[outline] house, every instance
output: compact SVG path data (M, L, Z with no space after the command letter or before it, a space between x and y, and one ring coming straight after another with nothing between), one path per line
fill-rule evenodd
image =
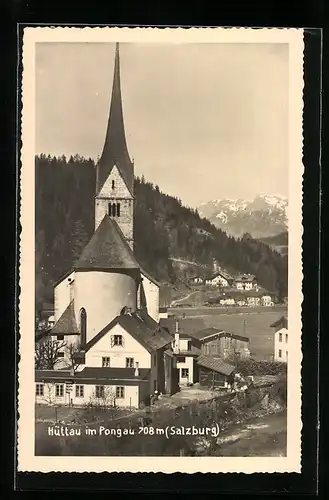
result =
M168 318L168 308L166 307L160 307L159 310L159 319L164 319Z
M270 307L274 305L274 303L271 296L269 295L263 295L261 298L261 305L266 307Z
M204 283L204 279L206 279L202 276L199 275L195 276L194 276L190 278L190 283L193 284L197 285L198 284L202 284Z
M137 260L134 251L133 227L135 198L134 193L134 165L130 158L125 138L120 81L119 47L117 43L115 56L112 95L104 147L96 167L95 232L72 267L54 286L55 323L49 334L52 340L61 341L56 373L36 373L36 402L46 401L40 380L43 375L58 401L62 403L67 386L80 386L77 390L80 395L72 400L84 402L92 395L101 400L107 390L114 392L118 405L138 407L141 401L147 401L155 391L172 393L178 389L178 375L175 356L171 354L173 337L160 326L160 284L146 272ZM63 373L68 365L74 369L68 385L62 377L58 383L59 371Z
M186 328L186 320L179 321L175 318L171 318L166 321L160 321L161 326L173 336L172 350L176 360L176 366L179 372L179 384L182 386L195 383L197 381L196 362L197 357L201 352L197 345L197 343L193 337L188 333L189 328ZM185 323L185 328L180 326Z
M219 301L220 305L224 305L231 306L236 304L235 298L230 295L224 295L220 297Z
M209 277L205 280L206 285L215 286L225 287L229 287L233 280L232 279L227 273L220 271Z
M246 301L248 306L259 306L261 302L261 298L259 296L253 295L249 295L247 296L246 297Z
M287 362L288 360L289 345L288 338L288 321L285 315L281 317L269 326L274 329L273 339L274 341L274 354L273 358L275 362L276 361Z
M81 361L69 378L64 371L75 391L75 386L79 385L79 395L73 398L73 404L84 404L92 398L98 398L97 394L103 394L105 389L98 389L102 384L116 396L116 406L138 407L141 402L147 403L150 395L155 391L172 394L178 390L178 375L174 357L167 360L167 351L171 350L172 336L150 317L146 312L138 311L133 313L125 312L118 316L96 335L86 343L82 345L77 357ZM38 387L36 394L38 403L46 402L49 397L49 388L50 374L44 374L40 369L35 377L40 387L40 377L47 375L47 395ZM59 391L53 386L54 399L60 402L64 395L64 387ZM58 384L57 374L54 379ZM55 372L62 372L62 370L55 370ZM62 379L61 384L65 384Z
M219 358L211 357L213 356L200 355L197 359L197 364L199 368L199 378L200 386L208 387L212 389L221 388L227 388L233 384L235 371L235 366L226 362Z
M173 337L172 349L175 357L176 357L176 365L179 372L179 382L180 386L194 383L198 381L198 368L196 364L196 359L201 353L200 347L201 345L199 341L193 336L193 332L203 325L203 321L199 321L194 319L188 318L181 319L173 318L169 318L166 320L160 320L160 325L169 332Z
M201 354L209 356L221 357L222 359L233 358L246 359L250 357L249 342L249 338L231 333L226 332L217 328L212 327L191 333L191 335L197 342L195 345L201 349Z
M238 276L237 276L234 281L234 286L239 290L249 290L256 289L258 288L257 281L255 276L250 274L243 274Z

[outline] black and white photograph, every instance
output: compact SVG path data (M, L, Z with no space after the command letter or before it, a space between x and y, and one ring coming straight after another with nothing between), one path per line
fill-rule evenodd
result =
M21 206L20 326L19 407L19 466L21 471L240 472L298 472L300 468L302 229L302 30L203 29L179 30L104 28L26 28L23 47L23 82Z

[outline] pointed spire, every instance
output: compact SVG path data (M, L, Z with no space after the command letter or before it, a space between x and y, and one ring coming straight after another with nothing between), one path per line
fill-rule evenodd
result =
M103 151L98 164L96 193L99 193L112 169L115 164L118 168L130 192L133 193L133 184L134 180L133 167L128 151L125 134L121 91L120 72L120 62L119 43L116 43L114 71L113 79L112 92L108 123Z

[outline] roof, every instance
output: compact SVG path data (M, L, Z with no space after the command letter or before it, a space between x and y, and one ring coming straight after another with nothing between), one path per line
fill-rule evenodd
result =
M116 325L119 324L123 328L136 340L148 350L151 351L157 350L171 343L172 341L172 336L156 322L144 311L138 311L138 312L120 315L115 318L102 330L85 345L84 352L86 352L92 347L107 333Z
M204 323L203 319L190 317L184 318L178 318L179 334L191 336L193 332L200 330L204 327ZM176 328L176 323L177 319L174 317L169 317L167 318L161 318L159 321L160 325L168 331L173 335L174 335Z
M209 369L228 376L235 370L234 366L227 363L221 359L210 356L200 355L197 360L198 365L205 367Z
M80 333L77 324L75 316L74 307L74 301L73 299L50 331L50 335L67 335L78 334Z
M256 279L256 277L254 275L250 274L240 274L242 275L238 275L235 279L235 281L252 281Z
M121 381L131 381L135 380L144 381L148 381L150 372L150 369L140 368L139 371L139 377L135 376L135 368L122 368L100 367L85 367L82 371L76 371L72 376L70 370L35 370L35 380L36 382L44 380L59 380L57 381L73 380L77 383L92 381L96 381L99 383L110 380L118 382Z
M274 328L280 326L287 328L288 326L288 320L286 316L283 316L276 321L269 326Z
M70 269L66 271L64 275L60 276L62 277L60 278L55 282L54 283L53 287L55 287L59 284L73 272L75 271L71 268Z
M157 286L159 287L161 286L159 282L154 279L156 278L154 278L149 274L140 266L140 270L143 277L143 274L146 278Z
M116 221L105 215L100 225L99 225L91 239L84 249L80 257L74 265L74 269L78 270L83 269L139 269L139 266L130 247L119 226Z
M249 342L249 338L232 333L224 331L224 330L217 328L211 327L209 328L203 329L203 330L191 333L191 336L200 340L204 340L215 335L217 335L220 337L226 337L233 338L239 340L246 341L244 342Z
M96 193L99 194L105 182L115 165L116 165L125 183L131 194L133 194L134 184L133 162L131 160L128 151L126 140L123 115L120 76L120 66L119 45L117 42L116 46L113 81L111 101L107 128L103 150L97 166L97 170Z

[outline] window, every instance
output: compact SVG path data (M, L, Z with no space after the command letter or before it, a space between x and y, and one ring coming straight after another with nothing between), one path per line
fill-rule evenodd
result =
M286 351L286 361L288 361L288 351Z
M104 386L97 385L99 386L95 386L95 392L96 398L104 398Z
M116 181L112 180L112 189L116 188L115 187L115 182Z
M110 357L102 357L102 367L110 367Z
M121 399L125 397L125 391L123 386L120 386L116 387L116 398L120 398Z
M84 397L84 386L82 385L76 385L76 389L75 394L76 397Z
M281 348L278 352L278 355L281 359L282 355L282 351Z
M120 203L109 203L108 208L108 215L112 217L120 217Z
M86 334L87 320L87 316L86 311L83 307L80 311L80 327L81 341L81 345L84 345L86 342Z
M112 336L111 337L111 342L112 346L123 346L123 339L122 335L114 335Z
M191 351L192 343L193 342L189 341L187 343L187 350L190 351Z
M126 359L126 368L133 368L134 366L134 358L129 357L127 358Z
M36 384L36 396L44 396L44 386L41 382L40 384Z
M282 333L279 333L279 342L282 342Z
M59 358L63 358L64 356L64 352L58 352L58 356Z
M56 397L63 397L64 395L64 384L56 384L55 387L55 393Z
M57 338L57 340L61 340L60 341L64 340L64 335L58 335Z
M177 358L177 362L181 363L185 363L186 358L182 356L178 356Z
M188 378L189 374L189 369L187 368L182 368L181 371L181 377L184 378Z
M285 334L285 342L288 343L288 334Z

